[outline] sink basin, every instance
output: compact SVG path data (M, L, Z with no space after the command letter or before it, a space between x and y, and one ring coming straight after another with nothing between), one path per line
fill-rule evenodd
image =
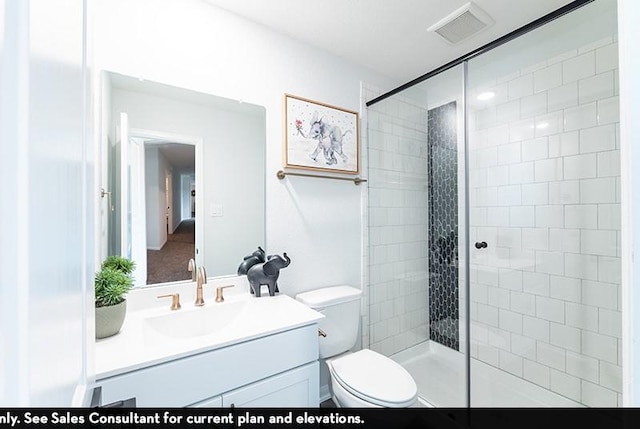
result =
M168 314L157 316L149 317L144 320L145 328L163 336L174 339L190 339L213 334L224 329L237 320L241 318L243 310L247 303L246 300L226 303L214 304L205 307L174 311Z

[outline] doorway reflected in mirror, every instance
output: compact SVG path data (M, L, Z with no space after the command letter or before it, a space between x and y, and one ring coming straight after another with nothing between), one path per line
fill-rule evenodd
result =
M182 221L173 233L168 235L167 241L161 250L147 250L147 284L152 284L176 281L187 280L191 280L191 274L187 269L189 259L194 258L195 236L195 218L181 220Z

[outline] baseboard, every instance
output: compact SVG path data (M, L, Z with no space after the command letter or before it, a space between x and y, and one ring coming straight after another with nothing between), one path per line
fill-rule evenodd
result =
M329 399L331 399L332 396L328 385L322 385L320 389L320 403L321 403Z

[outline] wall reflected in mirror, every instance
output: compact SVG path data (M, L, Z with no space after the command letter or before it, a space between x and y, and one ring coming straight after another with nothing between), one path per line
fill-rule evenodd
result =
M183 280L192 281L187 262L193 257L197 266L204 266L209 276L234 275L243 257L265 243L265 108L259 106L109 72L103 72L101 88L100 136L101 140L102 182L111 194L109 203L103 198L101 202L101 257L118 253L136 261L136 287Z

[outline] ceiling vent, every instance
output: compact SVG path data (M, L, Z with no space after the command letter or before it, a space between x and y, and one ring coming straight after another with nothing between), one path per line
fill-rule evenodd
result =
M456 44L465 39L492 25L494 22L490 16L474 3L469 2L435 24L428 28L428 30L436 33L452 44Z

